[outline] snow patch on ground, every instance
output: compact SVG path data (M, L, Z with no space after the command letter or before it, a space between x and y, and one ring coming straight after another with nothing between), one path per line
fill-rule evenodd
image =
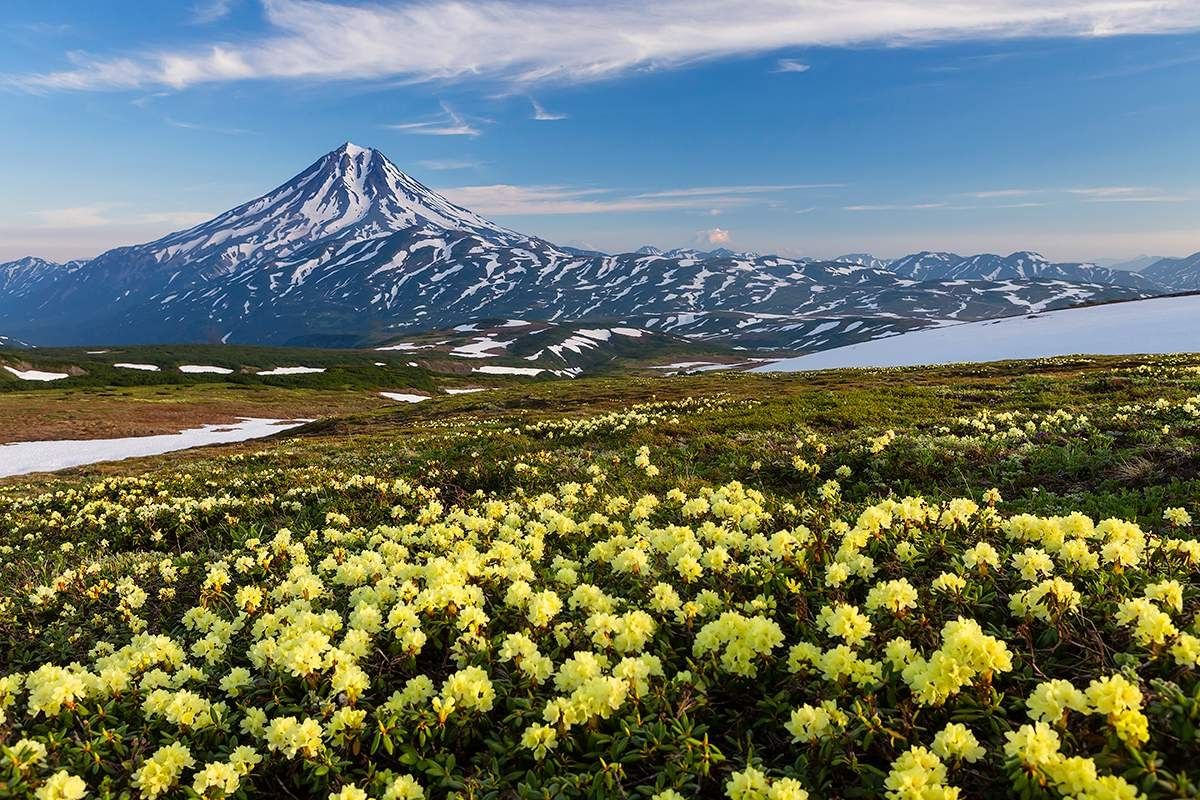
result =
M1134 354L1156 354L1200 351L1200 296L1156 298L952 325L916 331L788 359L759 367L753 371L796 371L859 367L888 367L1038 358L1078 354L1111 355Z
M387 392L379 392L382 397L400 402L412 403L416 403L431 399L429 396L405 393Z
M545 371L539 368L532 368L514 367L494 365L473 368L473 371L485 374L516 375L531 376L535 376Z
M187 374L224 374L222 375L232 374L233 370L226 368L216 366L198 365L180 365L179 372Z
M160 367L151 364L131 363L115 363L112 365L116 368L155 372L160 371Z
M66 373L60 373L32 370L19 370L10 366L5 366L4 368L19 379L29 381L47 382L65 379L71 376Z
M654 369L695 369L703 367L716 368L727 366L716 362L696 361L692 362L681 362L664 365L657 365L650 367Z
M297 420L287 421L271 419L243 418L233 425L208 425L174 434L108 439L23 442L0 445L0 477L55 470L134 457L156 455L206 445L237 442L258 438L299 426L311 420Z
M285 375L324 373L327 369L323 368L318 368L302 366L296 366L292 367L277 367L271 370L257 372L256 374L260 376L274 376Z
M423 349L429 349L433 345L422 345L411 342L401 342L392 345L375 348L376 351L411 351Z
M484 358L495 357L501 354L489 351L506 349L515 340L504 341L493 339L489 337L482 337L469 344L460 345L451 351L449 355L467 358Z
M444 390L447 394L452 395L469 394L493 390L492 387L474 387L472 388L447 388Z

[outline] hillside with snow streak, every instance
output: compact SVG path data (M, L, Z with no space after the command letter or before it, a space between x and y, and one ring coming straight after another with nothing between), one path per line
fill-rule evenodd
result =
M776 362L756 369L763 372L820 370L853 367L892 367L1039 358L1075 354L1108 355L1200 352L1200 295L1157 298L1045 312L1039 314L944 326L837 348Z
M823 349L918 328L1161 293L1152 281L1087 265L1056 265L1033 253L965 257L941 253L901 259L899 267L861 253L830 262L728 251L643 251L613 255L576 250L502 227L458 205L401 171L380 151L346 143L268 193L201 224L148 243L111 250L87 262L56 264L33 258L0 265L0 331L37 345L193 342L343 346L372 345L398 336L502 318L637 329L748 348Z

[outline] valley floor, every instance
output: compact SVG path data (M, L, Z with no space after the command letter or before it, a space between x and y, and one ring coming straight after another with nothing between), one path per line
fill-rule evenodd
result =
M200 796L381 798L728 797L734 800L962 796L1167 798L1195 796L1200 704L1200 404L1200 356L1047 359L1033 362L772 375L719 373L663 378L630 376L516 384L422 403L360 408L356 399L290 436L0 482L0 795L64 789L158 797L185 787ZM106 399L106 416L120 417L121 396Z

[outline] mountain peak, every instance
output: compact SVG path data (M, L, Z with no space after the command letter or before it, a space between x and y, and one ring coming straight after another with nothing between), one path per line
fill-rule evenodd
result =
M360 146L352 142L348 141L332 152L338 154L344 153L354 157L366 153L372 153L377 152L372 148Z
M157 263L203 264L207 272L225 273L267 260L303 259L308 249L324 241L338 251L357 242L381 239L413 228L432 238L455 232L472 234L487 246L506 246L528 239L453 203L399 169L381 151L347 142L319 158L306 169L268 193L197 226L139 247L151 254Z

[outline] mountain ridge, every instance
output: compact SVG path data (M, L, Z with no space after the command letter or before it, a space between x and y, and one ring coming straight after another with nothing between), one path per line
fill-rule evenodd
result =
M740 346L796 348L824 347L922 326L1032 312L1079 303L1131 298L1162 292L1152 279L1086 264L1056 264L1024 250L1009 256L920 253L890 261L859 253L828 261L716 250L642 248L639 252L611 255L565 247L506 228L452 202L400 170L380 151L346 142L272 190L196 226L142 244L115 248L87 262L58 265L38 259L0 265L0 328L21 340L50 344L210 341L281 344L324 337L367 344L409 331L435 330L490 317L585 323L593 319Z

